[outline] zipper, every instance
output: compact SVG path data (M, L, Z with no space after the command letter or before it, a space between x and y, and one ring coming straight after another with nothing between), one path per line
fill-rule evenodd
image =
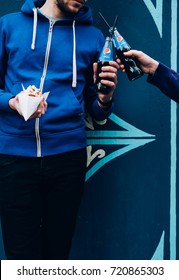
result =
M42 93L43 91L44 81L45 81L47 70L49 58L51 44L52 36L53 27L55 23L55 21L53 20L49 20L49 26L48 37L46 50L44 64L43 71L40 82L40 89ZM39 118L36 118L35 126L35 130L37 145L37 157L41 157L41 142L39 128Z

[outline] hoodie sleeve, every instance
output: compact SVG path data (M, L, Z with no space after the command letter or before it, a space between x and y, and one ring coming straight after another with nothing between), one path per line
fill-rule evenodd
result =
M175 71L161 63L159 63L159 65L154 75L148 75L147 81L157 87L167 96L178 103L179 103L179 74L175 72Z
M0 44L0 110L3 111L10 111L11 109L9 106L9 99L13 97L14 96L10 93L5 91L4 84L5 86L5 77L7 62L7 54L5 48L5 33L3 29L3 22L1 17L0 22L0 39L1 37Z
M94 87L94 83L93 74L94 76L93 69L93 63L97 61L104 44L105 40L103 35L100 31L99 39L98 37L97 44L97 48L96 46L97 51L94 60L88 70L86 74L86 84L85 88L84 93L85 106L91 117L97 121L101 121L104 120L109 117L109 116L112 112L113 106L113 102L111 105L107 110L105 108L105 110L98 105L97 97L97 93L95 91Z

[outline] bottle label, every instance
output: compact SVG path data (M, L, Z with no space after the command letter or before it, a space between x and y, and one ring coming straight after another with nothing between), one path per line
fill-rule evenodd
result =
M102 61L108 61L113 60L113 57L112 52L110 48L106 47L107 48L104 48L103 52L102 52L100 57L99 60Z
M107 37L103 48L100 55L99 60L100 61L109 61L113 60L113 48L112 39L108 39L108 37Z
M110 48L105 48L104 50L104 54L110 54L111 52Z
M125 50L130 50L131 48L130 46L122 36L115 30L114 33L113 38L113 42L116 49Z
M124 38L120 35L118 36L116 36L118 42L121 42L123 39Z

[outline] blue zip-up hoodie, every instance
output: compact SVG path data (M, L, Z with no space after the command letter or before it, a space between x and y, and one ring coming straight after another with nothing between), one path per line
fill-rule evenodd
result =
M85 5L76 15L55 21L44 16L40 12L37 8L43 5L45 1L26 0L20 12L11 14L4 16L0 19L0 128L0 154L6 154L26 156L47 156L86 147L86 131L84 118L85 108L95 120L101 121L107 118L111 112L111 107L107 112L98 106L97 96L94 90L93 73L92 63L97 61L100 52L104 43L104 37L100 30L92 25L92 17L90 8ZM26 121L15 111L11 110L8 104L9 100L22 90L22 83L25 88L29 85L34 85L42 90L42 92L50 91L48 99L48 108L46 113L39 119L34 119Z

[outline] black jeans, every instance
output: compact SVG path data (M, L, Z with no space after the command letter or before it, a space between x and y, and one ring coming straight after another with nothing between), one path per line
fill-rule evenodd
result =
M34 158L4 155L0 155L0 212L2 231L5 251L7 259L68 259L78 210L81 200L84 188L86 168L86 149L82 149L53 156L38 158Z

